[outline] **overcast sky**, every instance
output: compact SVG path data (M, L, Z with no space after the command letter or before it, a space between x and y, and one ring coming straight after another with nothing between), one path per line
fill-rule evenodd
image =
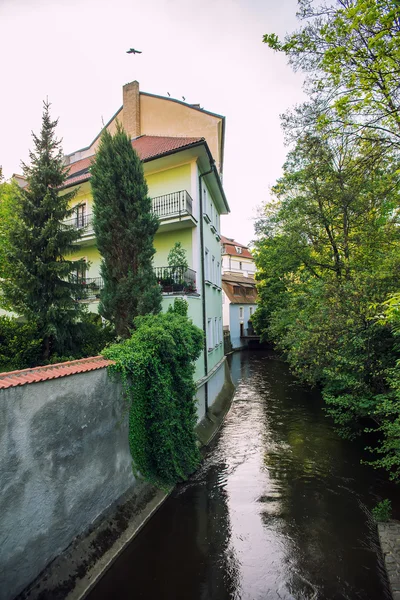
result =
M222 234L247 244L252 239L256 207L268 200L270 187L280 175L287 150L283 143L279 114L302 99L302 77L291 72L285 58L272 52L262 42L263 33L275 32L280 35L297 28L295 0L88 0L0 0L0 28L1 84L0 101L0 161L5 177L21 171L20 162L28 160L28 151L32 146L31 131L39 132L43 101L47 96L52 104L52 117L59 117L58 136L63 138L63 151L68 153L88 145L101 129L122 104L122 84L138 79L142 91L181 99L183 95L188 103L199 103L206 109L226 116L224 187L232 214L222 218ZM143 51L142 55L127 55L126 51L130 46Z

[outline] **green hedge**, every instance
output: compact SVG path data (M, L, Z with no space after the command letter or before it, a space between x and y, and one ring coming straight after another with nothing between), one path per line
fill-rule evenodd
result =
M22 323L12 318L4 316L0 316L0 372L16 370L37 366L40 360L42 349L42 340L38 337L36 325L31 323Z
M76 323L70 328L68 341L61 347L57 345L57 341L53 341L50 359L45 364L42 359L43 340L38 337L38 331L35 323L25 323L6 316L0 316L0 372L30 368L50 363L54 363L83 358L100 354L104 347L115 341L115 332L111 326L103 324L99 315L87 313L80 322Z

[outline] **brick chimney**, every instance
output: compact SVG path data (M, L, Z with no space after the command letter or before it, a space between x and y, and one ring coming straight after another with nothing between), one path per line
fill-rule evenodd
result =
M140 109L139 86L139 81L133 81L123 86L123 127L131 138L140 136Z

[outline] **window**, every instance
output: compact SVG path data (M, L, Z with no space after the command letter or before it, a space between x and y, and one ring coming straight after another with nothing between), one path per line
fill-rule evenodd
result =
M207 190L204 186L203 189L203 211L206 215L208 212L208 205Z
M233 294L239 296L240 294L240 287L238 286L233 286Z
M209 318L207 324L207 335L208 349L209 351L213 349L214 345L213 338L213 327L211 318Z
M206 247L205 250L205 261L204 268L205 272L204 274L205 280L210 280L210 276L209 257L209 251Z
M235 247L237 254L241 254L242 252L242 248L237 246L235 246Z
M220 288L221 286L221 269L220 262L217 262L217 270L216 279L216 283Z
M253 288L246 288L246 295L249 296L253 296Z
M239 269L242 270L242 263L240 260L239 265Z
M242 319L243 319L243 307L240 307L239 310L239 318Z
M251 307L249 308L250 316L251 317L253 313L253 307Z
M77 228L82 228L86 226L86 204L82 204L77 206L76 213L76 224Z
M212 260L211 275L211 279L212 283L215 283L216 279L215 270L215 258L216 257L212 256Z
M223 338L222 327L222 319L223 318L219 317L218 338L218 342L221 343L222 343Z
M215 346L217 346L219 342L218 341L218 324L217 317L215 317L214 320L214 342Z
M75 275L76 279L78 283L86 283L87 273L87 267L86 258L81 258L83 259L78 259L84 261L77 265Z

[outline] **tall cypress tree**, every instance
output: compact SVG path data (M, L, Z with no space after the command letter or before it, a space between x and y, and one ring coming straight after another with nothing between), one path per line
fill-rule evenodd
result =
M102 257L101 272L104 282L104 287L101 293L99 312L114 324L117 332L122 337L128 337L133 326L133 319L138 315L160 312L161 306L161 295L152 266L152 258L155 252L153 245L154 236L158 228L158 219L151 211L151 204L141 162L122 126L118 123L116 135L112 136L108 131L104 129L94 164L91 168L91 182L94 200L93 212L94 216L94 227L98 249Z
M55 129L59 120L51 120L49 111L50 105L46 100L44 106L41 131L38 137L33 132L34 150L30 152L30 166L23 164L23 169L28 185L15 196L16 217L10 226L8 259L11 268L9 276L2 284L5 301L20 315L24 316L28 321L37 323L39 334L44 341L42 358L47 359L54 349L62 353L69 345L70 327L82 313L82 306L75 300L80 287L74 277L78 266L77 262L68 260L66 256L77 248L74 243L82 235L74 227L65 225L65 221L72 216L74 209L69 208L70 201L76 195L76 191L67 193L59 192L67 177L60 141L55 138Z

